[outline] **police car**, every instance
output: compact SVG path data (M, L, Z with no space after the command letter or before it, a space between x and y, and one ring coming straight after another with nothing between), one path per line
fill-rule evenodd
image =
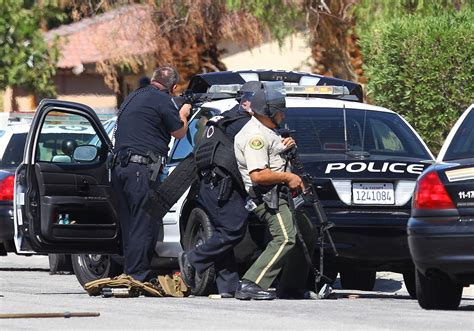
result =
M428 309L456 309L459 305L462 297L463 287L474 283L474 124L474 105L470 105L455 125L448 136L438 156L436 164L429 167L419 178L414 195L412 213L408 223L408 234L410 251L416 266L416 288L418 301L421 307Z
M363 103L361 85L346 81L317 75L283 71L243 71L199 74L190 81L188 92L203 98L196 104L186 137L172 142L165 175L191 153L196 139L208 119L236 105L235 94L241 84L251 80L270 81L281 80L285 82L287 94L286 126L293 130L300 154L308 172L314 177L316 188L329 220L336 224L331 233L338 252L338 256L327 250L325 273L334 278L340 272L343 287L370 290L374 286L376 270L388 270L402 272L409 287L410 293L414 293L414 270L407 246L406 225L410 211L410 202L416 179L433 157L419 136L405 120L392 111ZM113 256L120 253L120 233L104 160L111 141L93 111L85 105L54 100L46 100L40 104L32 124L24 160L16 172L15 214L17 226L16 246L20 252L47 252L76 253L72 258L76 275L81 283L117 272ZM176 258L180 252L199 244L211 235L212 227L204 210L197 202L192 190L181 197L164 218L164 239L156 244L155 268L176 268ZM51 114L60 112L82 117L96 132L99 142L94 148L86 145L77 147L72 162L60 164L36 158L36 146L41 133L41 127ZM263 225L250 220L249 233L235 250L237 258L245 268L260 252L268 235ZM214 276L211 268L199 277L195 294L204 294L211 290ZM62 224L57 220L66 213L74 223Z

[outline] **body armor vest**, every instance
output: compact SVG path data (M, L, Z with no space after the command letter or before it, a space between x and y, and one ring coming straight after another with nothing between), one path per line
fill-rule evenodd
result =
M209 120L207 124L208 127L204 133L199 144L197 144L194 150L195 160L198 171L201 175L208 172L217 167L228 175L231 176L236 188L244 192L245 188L237 163L234 152L234 147L233 142L225 133L226 126L236 120L248 115L238 115L236 116L219 118L217 121Z

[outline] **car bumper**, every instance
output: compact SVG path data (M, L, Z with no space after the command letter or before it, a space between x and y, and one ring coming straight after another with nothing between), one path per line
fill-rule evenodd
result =
M463 221L458 218L451 218L439 219L428 218L424 219L418 218L410 218L408 225L408 240L410 251L417 269L424 274L431 272L441 272L448 275L452 280L459 283L470 284L474 283L474 221Z
M383 270L402 271L408 267L412 266L407 240L406 227L409 216L409 211L396 210L387 212L381 211L336 211L326 210L328 219L336 225L330 231L339 255L335 259L337 263L340 267L350 264L354 264L358 266L375 268L379 270ZM331 256L332 250L327 248L326 252Z
M13 243L14 233L14 226L13 209L13 205L6 205L2 204L4 205L0 205L0 243L5 247L7 251L14 251Z

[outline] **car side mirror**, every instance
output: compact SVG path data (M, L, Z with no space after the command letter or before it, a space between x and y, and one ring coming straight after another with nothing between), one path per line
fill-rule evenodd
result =
M98 150L96 146L92 145L83 145L76 147L73 154L73 159L78 162L90 162L94 160L97 156L98 154Z

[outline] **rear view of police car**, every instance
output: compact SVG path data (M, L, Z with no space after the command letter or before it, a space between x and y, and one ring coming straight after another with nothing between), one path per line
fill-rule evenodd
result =
M412 213L408 225L408 234L410 249L417 269L416 274L416 289L420 306L426 309L456 309L461 302L463 287L474 283L474 124L474 105L471 105L455 125L448 136L440 152L436 164L430 167L420 176L414 196Z

